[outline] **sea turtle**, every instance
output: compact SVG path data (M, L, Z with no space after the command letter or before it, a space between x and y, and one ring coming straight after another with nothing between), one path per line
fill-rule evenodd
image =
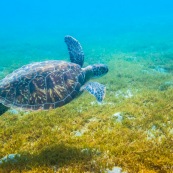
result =
M5 106L10 107L20 108L26 110L34 110L43 109L45 110L62 106L68 103L85 90L87 90L90 94L94 95L99 102L101 102L105 95L105 86L97 82L88 82L89 78L100 77L108 72L108 67L103 64L98 64L90 65L84 68L82 68L84 60L84 54L81 46L79 42L74 38L70 36L65 36L65 42L67 46L69 53L71 62L62 61L56 60L45 61L41 62L37 62L26 65L16 70L12 73L8 75L0 81L0 103L4 104Z

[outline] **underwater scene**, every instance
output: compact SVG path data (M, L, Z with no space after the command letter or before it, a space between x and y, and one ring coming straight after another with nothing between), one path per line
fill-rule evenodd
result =
M0 173L173 173L173 9L173 0L153 0L149 1L125 0L121 1L113 0L64 1L46 0L8 0L0 2L0 138Z

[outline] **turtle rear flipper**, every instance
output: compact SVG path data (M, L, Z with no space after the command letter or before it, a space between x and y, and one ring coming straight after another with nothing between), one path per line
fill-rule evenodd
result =
M89 82L81 88L83 89L81 90L86 90L91 94L95 96L98 102L102 102L103 98L104 99L106 92L106 87L103 85L97 82Z
M65 42L67 45L70 57L71 62L74 63L79 64L82 68L84 61L84 55L82 47L78 41L74 38L70 36L65 36Z

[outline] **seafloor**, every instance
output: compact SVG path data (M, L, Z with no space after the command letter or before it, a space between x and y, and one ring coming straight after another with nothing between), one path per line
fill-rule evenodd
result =
M85 65L96 63L106 63L109 67L109 73L105 76L95 80L106 85L107 91L105 99L102 104L98 104L93 96L85 91L82 95L63 107L48 111L26 112L8 111L1 104L0 129L0 158L12 154L20 154L20 157L14 161L0 163L0 172L5 173L16 173L20 172L25 173L37 173L44 172L49 173L60 172L64 173L66 172L79 173L85 172L89 173L110 172L116 166L121 167L123 172L132 173L169 173L173 172L173 67L173 42L163 44L159 42L151 43L144 42L140 44L139 42L134 42L128 45L126 41L120 44L116 41L113 47L107 40L107 47L101 44L92 44L88 44L86 38L83 44L85 55ZM65 46L59 47L54 43L45 45L38 45L40 43L19 45L13 47L11 42L11 45L0 45L0 56L5 58L0 58L0 77L2 78L10 72L24 64L32 62L58 58L68 60L68 54ZM59 48L62 52L57 52Z

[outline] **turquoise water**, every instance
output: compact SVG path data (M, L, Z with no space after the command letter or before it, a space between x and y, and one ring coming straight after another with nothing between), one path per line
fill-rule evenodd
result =
M65 35L71 35L80 40L85 52L87 63L93 63L96 61L102 61L104 55L119 52L128 52L145 51L151 48L154 49L162 49L162 51L168 51L172 48L173 40L173 34L172 30L173 26L173 15L172 8L173 2L169 0L164 1L160 0L156 0L150 1L148 0L140 2L135 0L129 1L130 0L116 1L111 0L105 1L101 0L82 2L78 0L74 1L66 1L58 2L54 0L46 1L36 0L38 1L30 0L25 1L19 0L9 0L0 2L0 20L1 24L0 31L0 75L3 76L2 71L7 74L9 70L11 71L20 66L27 63L49 59L64 59L68 60L68 54L63 40Z

